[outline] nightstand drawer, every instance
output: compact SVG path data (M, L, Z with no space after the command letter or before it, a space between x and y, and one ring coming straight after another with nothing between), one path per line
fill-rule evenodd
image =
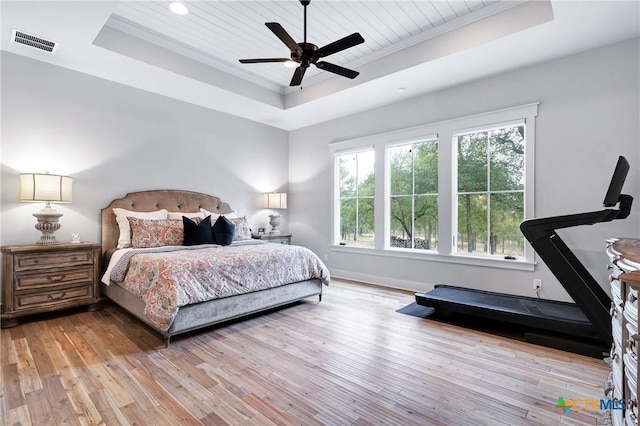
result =
M272 238L267 240L268 242L273 243L288 245L289 243L289 238Z
M92 282L94 274L93 266L84 266L86 267L69 268L56 270L42 271L32 274L26 273L16 274L15 279L15 291L25 290L63 285L68 285L86 282Z
M62 304L77 302L80 303L84 301L92 301L94 297L93 286L91 282L81 286L50 289L49 291L27 292L14 294L14 311L26 310L30 308L37 308L40 310L46 309L49 305L52 307L58 307Z
M257 239L272 243L290 245L291 241L292 234L255 234L255 233L251 235L253 239Z
M93 253L89 250L76 250L74 251L64 251L48 253L36 253L16 254L14 257L14 271L19 272L25 270L31 270L41 268L60 267L93 264Z

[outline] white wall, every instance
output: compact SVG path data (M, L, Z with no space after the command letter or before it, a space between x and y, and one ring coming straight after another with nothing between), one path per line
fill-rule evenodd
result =
M217 195L248 216L252 227L266 226L267 212L259 208L259 192L289 188L289 209L283 213L283 229L294 232L293 241L329 257L327 264L336 275L423 291L436 282L529 295L533 276L544 279L544 297L567 300L568 296L545 266L537 265L535 273L334 252L330 251L331 159L327 145L332 141L354 138L532 102L540 102L536 147L536 217L599 210L617 155L625 155L633 165L624 190L636 198L632 216L626 220L571 230L561 234L598 280L605 281L603 240L611 236L640 236L640 129L639 42L635 40L496 76L289 133L274 128L29 59L2 51L0 245L32 243L40 237L31 214L42 206L18 201L18 173L47 171L74 176L74 203L55 207L64 214L58 239L65 240L76 231L86 241L100 241L99 212L110 200L132 191L152 189L185 189Z
M288 144L286 131L171 99L2 51L1 207L0 240L1 245L34 243L39 237L32 214L44 205L19 202L19 172L47 172L70 175L74 178L73 203L53 206L64 215L60 220L62 227L57 233L58 240L69 241L72 233L79 233L84 241L100 242L100 211L113 199L134 191L154 189L183 189L215 195L227 202L240 214L246 214L252 227L265 227L269 212L260 208L260 192L287 189ZM283 211L283 230L287 230L287 212Z
M606 286L608 282L605 268L604 239L614 236L640 237L640 142L640 98L639 41L632 40L425 95L403 102L291 132L289 142L289 183L290 227L297 243L307 246L322 256L328 255L327 264L334 275L420 291L430 290L433 284L440 283L533 296L532 281L534 277L543 279L543 298L570 300L563 288L544 264L538 264L534 272L459 265L447 263L331 251L330 241L331 187L332 159L327 145L333 141L351 139L534 102L541 102L536 127L535 217L544 217L599 210L618 155L626 155L632 167L623 191L636 197L632 215L626 220L571 229L559 233L597 280Z

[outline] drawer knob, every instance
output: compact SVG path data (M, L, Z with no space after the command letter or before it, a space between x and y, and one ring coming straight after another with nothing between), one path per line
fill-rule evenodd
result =
M612 392L614 390L615 386L616 385L612 384L608 386L610 387L605 388L604 391L605 396L609 396Z
M66 276L67 275L62 275L58 276L51 276L47 278L52 282L59 282L63 280Z
M58 297L54 297L54 296L49 294L48 296L47 296L49 300L59 300L64 298L66 294L66 292L62 292Z

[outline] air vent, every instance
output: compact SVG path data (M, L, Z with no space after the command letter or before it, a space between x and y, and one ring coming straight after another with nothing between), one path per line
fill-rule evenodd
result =
M23 44L29 46L52 53L56 53L55 52L58 46L58 43L51 41L29 34L25 32L13 29L12 32L12 40L17 43Z

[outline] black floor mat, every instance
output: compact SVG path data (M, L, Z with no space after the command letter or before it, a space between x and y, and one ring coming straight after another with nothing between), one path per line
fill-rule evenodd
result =
M433 308L420 305L413 301L412 303L397 310L396 312L418 317L426 318L432 315L436 310Z

